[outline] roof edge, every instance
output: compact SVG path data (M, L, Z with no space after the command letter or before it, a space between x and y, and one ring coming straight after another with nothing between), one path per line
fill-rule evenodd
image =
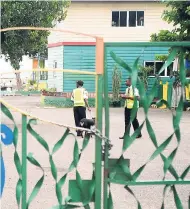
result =
M96 44L96 42L56 42L58 43L54 43L48 44L48 48L50 48L62 46L95 46Z

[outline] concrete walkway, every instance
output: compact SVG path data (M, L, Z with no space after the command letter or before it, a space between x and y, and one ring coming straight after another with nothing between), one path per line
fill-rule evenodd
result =
M28 148L27 153L32 152L34 156L40 163L43 167L45 171L45 179L44 184L40 192L36 198L32 203L30 209L47 209L57 204L55 193L55 183L51 175L50 167L47 153L32 136L28 132ZM74 125L72 109L45 109L39 107L40 97L4 97L5 100L21 109L44 119L51 120L56 122L70 125ZM18 179L18 175L15 168L13 159L14 149L12 145L8 147L3 145L3 154L6 170L6 182L1 204L3 209L16 209L15 186ZM147 161L155 149L147 133L146 127L143 127L143 138L136 140L125 154L125 157L130 159L131 169L132 174L135 171ZM190 164L190 112L184 112L180 127L182 140L177 154L173 164L179 175L183 172L186 167ZM150 109L149 118L155 131L158 143L161 144L173 132L171 113L166 110ZM123 108L118 109L110 109L110 138L114 146L110 153L112 158L118 158L121 154L123 141L118 139L123 133L124 127L124 121ZM140 202L143 209L157 209L161 208L163 190L163 186L133 186L132 188ZM62 177L72 161L74 141L72 137L68 137L68 139L60 150L54 156L54 160L58 169L58 176ZM114 209L136 209L137 207L135 200L122 186L113 184L111 187L114 203ZM64 132L63 128L39 122L34 127L37 132L46 140L51 148L61 137ZM90 179L92 174L92 164L94 161L94 139L92 139L84 152L78 167L82 178L85 179ZM163 162L159 156L156 159L149 163L138 179L140 180L161 180L163 176ZM28 196L31 192L33 187L41 176L41 171L35 167L28 163ZM178 185L177 190L182 202L184 209L188 209L188 198L190 194L190 185ZM175 209L173 193L169 192L166 197L166 209ZM175 148L177 144L175 136L170 144L169 144L164 152L165 156L169 156ZM21 130L21 114L12 111L20 132ZM3 115L1 115L1 121L11 127L13 127L12 123ZM144 111L140 109L138 115L140 123L144 120ZM67 197L68 183L63 188L63 196ZM19 136L18 151L21 152L21 136L19 131ZM68 179L75 179L75 174L71 173ZM78 140L80 147L82 144L82 139L79 138ZM166 179L173 179L168 173ZM189 172L186 179L190 179L190 174Z

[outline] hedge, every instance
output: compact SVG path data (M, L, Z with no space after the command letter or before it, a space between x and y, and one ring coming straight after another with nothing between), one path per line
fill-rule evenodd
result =
M33 95L41 95L41 92L39 91L16 91L15 94L19 94L24 96Z
M70 98L60 97L45 96L41 96L41 104L42 106L62 108L69 108L73 107L73 103ZM95 107L95 98L89 98L88 101L90 107ZM113 99L109 98L109 105L112 106L112 100ZM121 107L125 106L124 105L124 100L121 100ZM103 104L104 106L104 102L103 100Z

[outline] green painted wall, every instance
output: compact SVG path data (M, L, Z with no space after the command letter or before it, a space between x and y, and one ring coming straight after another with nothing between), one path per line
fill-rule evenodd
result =
M110 53L112 51L119 57L129 64L132 68L132 66L135 60L139 55L140 57L140 59L139 64L144 65L144 61L154 61L155 59L155 55L162 54L168 54L168 48L166 47L125 47L127 46L121 47L122 46L117 47L113 47L107 46L106 49L106 66L108 70L108 87L109 91L112 91L112 72L115 64L116 64L114 60L111 58ZM125 80L126 80L128 76L128 72L120 67L119 67L122 72L122 84L121 91L124 92L126 88L125 84ZM149 88L150 90L154 81L154 78L150 78L149 81ZM168 76L162 79L165 82L169 80Z
M95 47L93 46L64 46L64 58L63 56L64 64L64 69L69 69L95 71ZM94 92L95 86L95 77L90 75L80 75L76 74L64 73L63 78L63 91L66 92L71 92L76 86L76 81L79 80L83 80L85 88L90 92Z
M112 71L114 67L115 63L113 59L111 58L110 53L112 51L118 56L128 63L131 67L136 59L140 55L140 60L139 64L144 64L144 61L155 61L155 55L162 54L168 54L168 47L132 47L120 46L116 47L108 46L106 48L106 66L108 70L108 82L109 80L108 86L109 92L112 92ZM73 69L84 70L95 71L95 46L64 46L64 69ZM72 74L64 73L63 78L63 92L71 92L75 86L76 81L80 79L84 81L86 89L90 92L94 92L95 88L95 81L93 76L85 75L76 75ZM121 91L124 92L126 87L125 85L125 81L128 77L128 73L124 69L120 68L122 71L122 84ZM149 83L149 88L150 90L155 78L150 78ZM167 77L162 78L163 82L172 81Z

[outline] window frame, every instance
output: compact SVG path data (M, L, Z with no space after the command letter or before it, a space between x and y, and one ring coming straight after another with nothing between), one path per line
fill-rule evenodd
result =
M58 64L57 60L54 60L53 63L53 69L57 69L57 64ZM57 72L53 71L53 76L54 78L57 77L56 73ZM56 67L55 65L56 62Z
M48 72L46 71L40 71L39 77L41 78L38 80L43 81L47 81L48 79ZM43 59L38 61L39 62L39 66L38 64L40 70L42 68L40 67L45 68L45 60Z
M136 12L136 17L135 26L129 26L129 17L128 19L128 26L129 28L133 28L137 27L137 11L131 10L128 11L128 17L129 15L129 13L132 12Z
M117 26L123 28L128 27L128 14L129 16L128 11L124 11L126 10L122 11L123 10L120 11L119 12L119 26ZM127 13L126 22L126 26L120 26L120 12L126 12Z
M40 71L40 81L47 81L48 79L48 72L46 71Z
M144 67L146 67L146 62L150 62L154 63L154 66L155 66L155 63L158 62L162 62L164 64L166 61L165 62L163 61L156 60L154 61L153 61L148 60L144 61ZM169 69L168 68L167 66L164 70L164 76L159 76L162 77L171 77L167 75ZM154 75L155 73L155 69L156 71L155 67L154 68ZM154 76L148 76L151 77L156 77Z
M126 10L116 10L118 11L114 10L111 10L111 19L112 17L112 13L115 12L119 12L119 26L112 26L112 19L111 22L111 27L122 28L128 27L128 11ZM127 26L120 26L120 12L127 12L126 25Z
M139 10L137 10L136 13L136 27L141 27L139 28L144 27L145 27L145 11ZM143 26L138 26L137 23L137 12L144 12L144 22Z
M127 28L125 27L130 28L140 28L145 27L145 11L143 10L111 10L111 27L122 28ZM135 27L130 27L129 24L129 12L136 12L136 23ZM126 26L120 26L120 12L127 12L127 22ZM137 12L144 12L144 22L143 26L138 26L137 23ZM113 26L112 24L113 20L112 22L112 16L113 12L119 12L119 26Z
M120 19L120 11L118 11L112 10L111 12L111 27L121 27L119 26L114 26L112 25L113 23L113 19L112 18L113 12L119 12L119 21ZM120 25L120 20L119 23Z

